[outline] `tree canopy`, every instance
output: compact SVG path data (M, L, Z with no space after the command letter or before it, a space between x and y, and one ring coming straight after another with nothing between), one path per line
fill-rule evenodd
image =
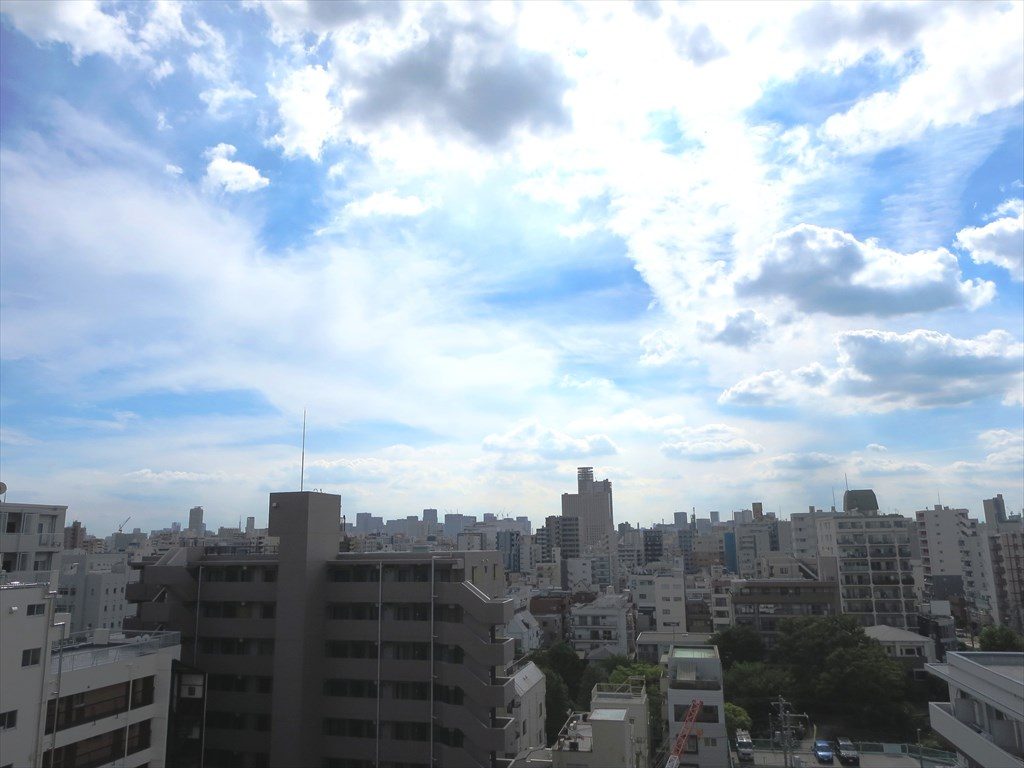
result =
M980 634L979 641L981 650L991 652L1024 652L1024 638L1008 627L992 625L984 628Z
M752 721L750 716L745 709L732 703L727 702L724 706L724 713L727 731L729 738L735 738L735 734L737 730L744 730L749 731L752 727Z
M717 647L723 670L727 671L735 662L758 662L764 660L765 649L761 637L753 627L741 625L726 628L716 633L709 638L708 643Z

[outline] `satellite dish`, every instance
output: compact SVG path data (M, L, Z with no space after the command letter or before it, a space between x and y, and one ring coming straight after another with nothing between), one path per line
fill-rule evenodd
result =
M6 483L2 482L0 482L0 495L4 495L7 491L7 487Z

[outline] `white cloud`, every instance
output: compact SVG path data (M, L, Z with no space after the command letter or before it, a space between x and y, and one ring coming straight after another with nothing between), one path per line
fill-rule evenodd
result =
M1 11L13 22L15 28L37 41L65 43L71 48L73 58L77 63L82 57L97 54L105 54L117 60L140 57L141 53L136 43L131 40L128 22L123 14L108 14L103 11L101 3L96 0L54 0L47 2L38 2L34 0L6 0Z
M970 227L960 230L956 235L958 245L967 251L975 263L988 263L1006 269L1017 283L1024 281L1024 200L1016 199L1004 202L997 210L996 214L1009 214L992 221L981 227Z
M491 434L483 439L483 450L512 454L533 454L548 459L558 459L579 458L615 454L617 449L614 443L605 435L589 435L582 437L575 437L544 426L535 420L530 420L517 425L504 434Z
M254 167L245 163L228 159L236 153L236 149L233 145L222 143L207 150L205 154L209 161L204 179L204 185L211 189L219 189L229 193L254 191L266 187L269 183L268 179L260 175L259 171Z
M698 323L702 339L734 347L746 349L762 340L768 331L769 325L765 318L754 310L745 309L728 316L721 325L704 322Z
M884 453L888 451L887 447L881 444L872 443L866 446L866 450L877 453Z
M379 216L406 217L414 217L420 215L432 207L431 203L423 201L415 195L403 196L398 195L394 190L387 190L382 192L376 192L364 198L346 204L344 208L344 214L351 218L363 218Z
M230 83L223 87L216 87L203 91L199 95L200 99L207 104L209 113L216 118L224 115L225 106L231 102L250 100L255 98L255 94L249 90L235 83Z
M153 69L150 76L152 80L158 82L164 79L174 73L175 69L172 63L168 60L164 60Z
M802 224L775 235L770 245L761 250L736 283L736 293L743 297L783 297L803 312L818 312L841 316L869 315L887 316L929 311L950 307L975 308L990 301L994 293L994 284L977 280L963 280L956 256L945 249L900 253L881 247L871 239L863 243L845 232L806 224Z
M330 73L319 65L309 66L290 72L281 85L269 85L268 90L278 104L278 114L282 124L280 131L271 138L271 143L280 146L287 157L305 155L315 161L319 161L324 146L339 137L342 123L342 110L333 103L331 97L333 79Z
M148 468L144 468L126 473L125 478L133 482L158 484L183 482L192 483L199 483L222 482L230 479L225 473L217 472L212 473L175 470L168 470L154 471Z
M668 430L671 441L660 445L660 450L665 456L675 459L687 459L697 461L713 461L730 459L759 453L764 450L762 446L745 438L740 430L724 424L710 424L698 427L685 427Z
M174 176L178 176L183 173L183 169L179 166L172 164L165 164L165 172L170 175Z
M996 330L972 339L964 339L929 330L915 330L903 334L889 331L865 330L840 333L835 339L838 352L836 368L829 370L817 365L786 373L780 370L768 371L742 380L722 393L718 402L736 405L763 405L804 404L813 400L849 411L863 409L882 412L898 409L951 406L991 397L1007 397L1018 389L1024 357L1024 345L1006 331Z
M919 138L929 128L969 124L982 115L1019 104L1024 96L1024 59L1020 54L1020 29L1024 28L1024 7L1019 2L971 7L977 4L961 4L946 23L932 27L918 36L920 65L892 91L881 91L864 98L844 113L831 116L822 127L823 134L843 149L852 152L874 152ZM921 13L931 13L931 6L920 5Z
M852 463L854 468L859 475L870 476L913 475L926 474L935 470L932 466L921 462L882 458L856 457Z

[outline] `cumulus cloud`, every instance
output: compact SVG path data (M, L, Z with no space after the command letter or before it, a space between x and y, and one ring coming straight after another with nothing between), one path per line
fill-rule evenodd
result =
M705 340L744 349L750 347L764 338L769 326L765 318L753 310L745 309L728 316L723 324L717 326L711 323L703 322L698 323L698 327L701 337Z
M861 100L844 113L832 115L822 126L822 134L842 149L852 152L874 152L920 138L928 129L969 124L980 116L1019 104L1024 96L1024 59L1020 55L1020 30L1024 25L1024 6L1018 3L999 4L949 4L962 12L959 24L944 24L933 32L921 36L919 56L922 63L892 91L879 91ZM906 37L915 33L913 26L923 24L922 14L931 14L933 3L902 11L889 9L885 13L909 20L903 27L890 27L898 34ZM884 12L876 4L860 4L878 15ZM885 22L875 25L879 30L886 26Z
M872 443L866 446L866 450L877 453L884 453L888 451L887 447L881 444Z
M125 473L125 478L132 482L157 484L182 482L195 483L223 481L229 479L227 473L217 472L211 473L174 470L166 470L156 471L146 468Z
M208 112L215 117L222 117L228 103L255 99L255 94L249 90L235 83L230 83L226 86L211 88L203 91L198 95L202 101L207 104Z
M996 330L972 339L963 339L934 331L918 329L904 334L877 330L850 331L836 335L837 366L830 370L818 365L789 372L772 370L744 379L723 392L719 403L739 405L779 405L826 398L844 402L847 409L865 408L876 411L952 406L990 397L1009 397L1018 388L1024 356L1024 346L1006 331Z
M129 26L124 14L106 14L97 0L54 0L50 2L37 2L33 0L9 0L3 4L2 11L19 31L37 41L63 43L70 47L73 59L77 62L83 57L95 54L105 54L117 60L140 56L141 52L137 44L131 39Z
M267 15L271 23L271 37L279 44L300 38L307 33L323 35L358 21L378 17L393 21L401 15L401 3L372 0L348 0L344 2L320 2L316 0L262 0L259 5Z
M166 164L164 170L168 175L177 176L181 175L183 173L183 169L179 166L172 164Z
M853 460L853 467L858 474L865 476L914 475L925 474L933 471L933 467L921 462L869 457L858 457Z
M669 431L672 442L661 444L660 451L669 458L699 461L711 461L728 459L760 453L764 447L745 438L740 430L725 424L709 424L698 427L687 427L677 428Z
M344 214L351 218L364 218L378 216L403 217L415 217L430 209L431 204L414 195L401 196L391 189L383 192L376 192L366 197L347 204L344 208Z
M617 448L610 438L601 434L575 437L544 426L534 419L521 423L506 433L489 435L483 439L483 450L513 454L518 453L533 454L548 459L564 459L617 454Z
M290 72L281 85L271 85L267 88L278 104L278 114L282 124L281 130L271 138L271 143L280 146L287 157L304 155L315 161L319 161L324 145L336 138L339 134L342 122L342 110L333 104L331 97L333 78L322 66L312 65Z
M958 245L969 253L973 261L978 264L986 263L1005 268L1018 283L1024 281L1024 200L1016 199L1007 201L997 209L997 214L1007 214L988 223L981 227L970 227L960 230L956 237Z
M815 452L807 453L792 453L780 455L772 458L769 462L771 466L782 469L796 469L805 470L831 466L840 463L841 459L830 454Z
M759 252L745 274L738 277L735 290L740 297L783 297L802 311L844 316L868 315L890 316L955 307L976 308L992 299L995 289L993 283L977 280L963 280L956 256L943 248L906 254L886 249L871 240L863 242L842 231L803 223L774 236L770 244Z
M681 25L677 22L673 24L672 33L675 40L677 49L682 56L699 66L724 56L728 53L725 47L715 39L707 25L702 23L694 26Z
M350 40L341 49L337 72L353 95L347 105L347 117L367 128L397 121L413 120L429 127L433 131L446 130L488 146L500 143L514 130L523 127L533 130L567 128L571 119L562 99L570 83L551 55L518 48L507 31L481 18L465 21L438 10L425 14L412 44L383 56L369 45Z
M251 165L229 159L236 154L236 149L233 145L222 143L207 150L205 154L209 161L204 179L204 185L211 189L219 189L230 193L254 191L266 187L269 183L268 179L260 175L259 171Z

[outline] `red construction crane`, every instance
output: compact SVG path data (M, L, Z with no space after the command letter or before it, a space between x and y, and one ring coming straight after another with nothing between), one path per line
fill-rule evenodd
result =
M664 768L677 768L696 719L703 707L703 701L698 699L693 699L680 728L669 757Z

